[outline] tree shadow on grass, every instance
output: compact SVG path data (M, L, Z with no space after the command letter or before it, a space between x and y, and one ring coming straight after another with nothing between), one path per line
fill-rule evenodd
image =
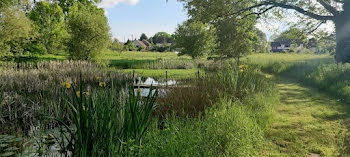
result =
M328 152L332 149L326 147L335 147L340 156L345 156L350 154L350 106L336 100L339 100L322 91L311 87L304 87L299 85L295 80L288 78L278 78L277 81L279 84L280 100L283 107L279 107L279 118L282 118L276 124L270 136L274 136L272 141L279 147L277 147L281 152L288 154L293 153L296 155L305 155L305 153L316 153L323 156L328 154L322 154ZM290 135L294 140L290 141L290 137L286 135ZM283 147L280 146L281 143L284 143Z
M151 68L150 69L156 68L154 64L158 62L155 60L133 60L123 59L119 59L117 60L110 60L109 62L109 66L122 69L143 69L143 68L147 69Z

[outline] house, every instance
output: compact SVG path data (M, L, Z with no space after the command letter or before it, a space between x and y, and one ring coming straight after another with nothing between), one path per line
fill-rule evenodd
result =
M274 52L278 52L287 51L291 50L292 47L294 50L300 50L304 48L305 43L301 42L297 42L293 44L291 41L292 40L283 40L281 41L275 42L271 42L271 49L272 47L271 51Z
M313 38L309 40L307 47L309 50L315 53L318 53L317 45L318 47L317 40L314 38Z
M142 41L146 47L147 50L151 50L152 49L152 45L149 41L145 40Z
M272 50L270 51L275 52L289 51L292 45L292 44L290 40L283 40L285 41L275 42L271 42L271 46Z
M152 48L152 44L150 43L146 40L141 41L139 40L134 40L133 43L137 48L141 48L140 47L147 50L151 50Z

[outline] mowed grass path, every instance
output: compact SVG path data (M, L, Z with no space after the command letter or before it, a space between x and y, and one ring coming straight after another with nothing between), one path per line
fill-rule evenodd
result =
M265 147L264 156L290 156L301 157L308 156L312 157L323 156L338 156L345 157L350 156L349 151L349 140L350 118L349 114L350 110L349 105L342 104L335 99L328 96L314 89L303 87L292 80L289 80L285 78L277 78L278 88L279 88L281 104L278 105L271 130L268 135L268 141Z

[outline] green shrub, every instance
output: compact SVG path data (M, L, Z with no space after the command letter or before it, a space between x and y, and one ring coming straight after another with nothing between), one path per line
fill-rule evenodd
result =
M105 17L103 9L97 8L97 6L91 5L84 5L79 3L75 3L70 9L68 17L68 24L70 36L70 41L69 39L68 46L70 59L79 60L91 60L95 58L103 49L107 48L110 38L109 32L110 28L109 29L107 18Z

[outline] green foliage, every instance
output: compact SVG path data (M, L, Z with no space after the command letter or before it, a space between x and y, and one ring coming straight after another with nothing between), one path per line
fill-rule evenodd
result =
M0 19L0 57L6 55L10 54L11 55L22 55L24 52L24 46L28 43L30 36L32 30L31 21L26 17L24 12L20 10L16 7L8 7L10 8L6 8L0 9L0 14L1 12L2 16Z
M14 156L20 152L23 146L23 141L24 139L22 138L9 135L0 135L0 154L3 156Z
M66 28L64 19L65 15L64 15L63 11L59 5L55 3L51 4L48 2L42 1L44 2L38 2L36 3L34 8L29 14L30 19L32 20L35 26L35 29L38 33L38 35L35 40L36 40L36 45L43 44L41 45L45 46L47 52L51 54L56 54L64 50L64 43L65 41L68 37L67 29Z
M286 31L281 33L280 35L276 37L275 41L281 41L290 40L293 44L300 43L300 42L303 43L307 43L307 38L306 34L301 31L300 29L296 28L290 28L290 29Z
M350 102L350 90L349 85L350 81L347 75L349 74L350 68L349 64L335 64L330 56L325 57L325 55L322 56L318 55L289 55L285 56L273 55L274 56L258 57L259 58L265 60L266 63L262 63L256 62L258 58L253 59L256 64L262 65L265 70L272 73L279 74L293 78L298 80L307 85L315 87L332 95L348 103Z
M191 0L181 0L184 4L187 10L189 15L194 19L206 23L211 23L215 26L218 44L218 49L216 54L222 57L230 57L238 58L252 52L253 40L257 40L255 31L255 26L256 20L255 16L244 16L249 14L249 10L248 12L238 16L237 17L235 13L243 8L248 6L254 4L254 1L246 0L242 1L236 0L221 0L213 1ZM233 16L226 16L231 15Z
M219 43L218 47L217 54L223 57L235 58L239 58L248 54L252 52L253 38L256 38L256 34L254 31L255 19L253 18L249 18L238 20L237 17L233 17L229 18L226 18L221 20L216 24L217 38Z
M166 43L164 44L168 43L172 43L173 41L173 39L171 35L165 32L159 32L155 34L152 38L152 42L155 43Z
M255 28L256 34L257 36L252 40L253 44L253 48L255 52L260 53L264 53L268 52L268 44L269 44L267 40L266 34L260 30L256 28L256 30Z
M193 59L201 57L212 52L216 45L215 44L215 36L214 29L209 26L209 25L196 21L187 21L180 25L179 25L175 33L175 37L176 47L180 48L182 52L178 55L188 55L192 57Z
M184 3L184 6L190 16L191 17L195 20L201 21L205 23L215 23L222 18L227 18L227 16L232 15L243 8L255 4L256 0L217 0L213 1L193 0L179 0Z
M133 42L129 41L131 42L127 42L125 46L125 49L128 51L136 51L137 49Z
M139 40L141 41L146 40L148 40L148 36L147 38L146 34L142 33Z
M109 49L115 51L120 52L124 50L124 45L121 43L116 39L114 39L112 43L109 45Z
M76 130L73 135L71 135L74 145L74 150L73 152L75 156L131 156L138 155L138 151L142 146L142 139L150 124L150 117L155 106L154 106L157 95L157 91L153 94L149 94L148 98L142 99L139 93L135 94L133 87L128 88L129 93L126 100L119 100L123 97L122 92L112 88L105 90L90 91L83 92L84 88L81 84L79 91L73 88L69 103L70 111L72 115Z
M70 58L76 60L90 60L95 58L101 51L107 47L110 39L109 32L110 29L108 25L107 19L104 15L103 9L98 8L95 6L85 6L81 4L77 3L71 8L68 18L68 24L70 31L71 38L68 44Z
M336 38L335 34L332 34L330 35L324 32L320 32L315 35L316 36L317 44L317 52L322 54L324 53L335 54L336 52Z
M271 97L260 97L252 97L248 100L255 103L237 102L233 102L228 99L220 99L211 110L209 108L205 115L199 119L168 117L164 129L153 129L148 132L145 139L145 148L142 150L145 156L201 156L261 156L262 150L265 125L260 125L258 121L267 121L271 122L271 109L263 109L266 108L271 107L277 102ZM269 115L267 119L260 117L260 115ZM266 106L260 105L263 101ZM157 128L156 124L151 128Z

